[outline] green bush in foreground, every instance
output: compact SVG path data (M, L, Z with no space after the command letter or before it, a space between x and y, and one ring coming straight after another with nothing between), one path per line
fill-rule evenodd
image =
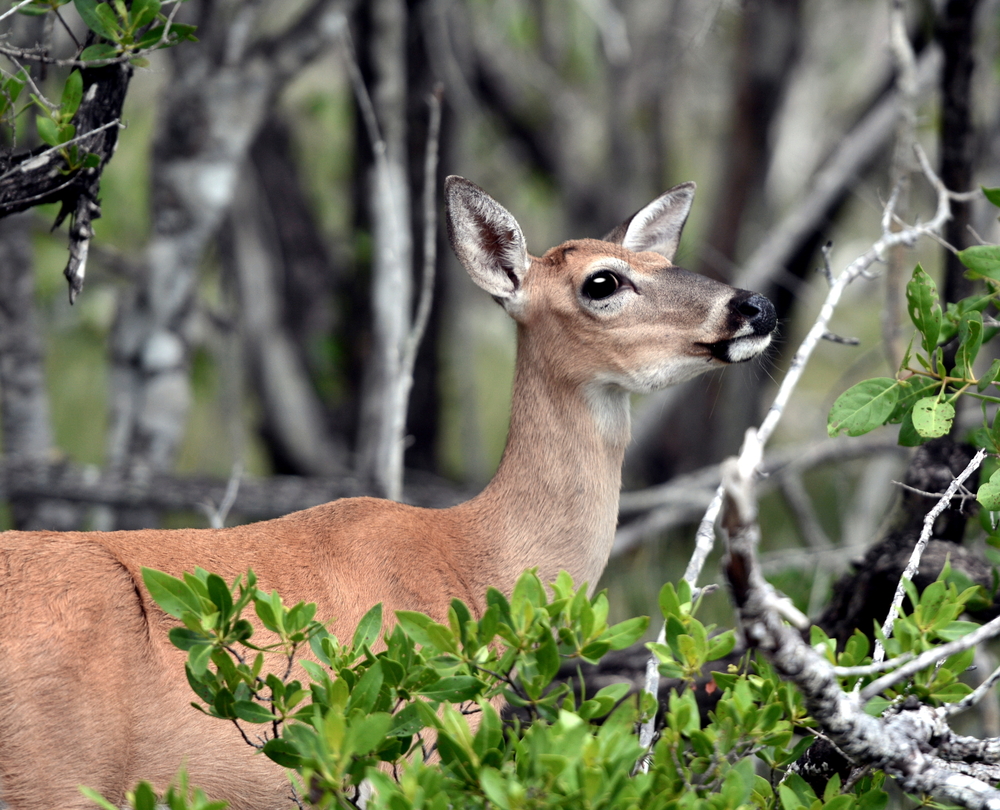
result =
M302 806L353 808L364 778L375 787L367 807L396 810L462 808L618 808L720 810L750 807L766 810L883 810L887 800L878 771L846 787L833 778L819 797L802 778L788 770L810 744L813 721L805 713L795 687L781 681L766 663L747 657L715 674L708 690L720 697L706 718L699 710L693 688L705 664L729 654L735 645L732 631L716 634L697 619L688 584L666 585L659 596L667 628L665 644L649 644L662 673L680 683L670 700L661 737L646 757L634 730L652 708L652 700L628 694L628 685L611 685L590 696L552 680L563 665L593 661L638 639L649 624L644 617L608 626L606 596L589 597L563 574L549 593L533 572L522 575L510 599L490 590L485 614L477 622L462 602L454 601L445 625L418 613L400 612L387 631L378 605L365 616L349 644L337 640L314 618L312 605L284 606L277 594L257 590L253 572L230 587L219 577L201 570L178 579L147 569L145 583L162 608L182 621L171 633L173 644L188 651L187 673L200 710L233 724L248 742L288 770ZM956 619L972 593L943 582L916 596L913 616L902 621L891 654L923 649L962 634L970 625ZM922 673L869 706L873 713L910 695L935 703L957 700L969 690L955 679L968 664L964 654ZM840 653L816 630L811 643L843 667L869 662L869 641L858 632ZM176 810L219 808L183 783L159 801ZM501 695L530 719L503 725L490 700ZM136 810L151 810L157 798L149 785L140 785L131 801ZM268 645L260 645L244 615L250 607L271 634ZM860 680L855 674L843 680L846 689ZM423 761L433 746L440 760Z

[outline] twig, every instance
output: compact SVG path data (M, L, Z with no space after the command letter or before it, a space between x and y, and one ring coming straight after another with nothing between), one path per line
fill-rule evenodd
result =
M946 711L947 716L952 716L968 709L976 705L985 697L989 694L993 687L1000 679L1000 667L997 667L987 678L987 679L968 695L956 702L943 707Z
M937 492L929 492L898 481L892 480L890 483L910 492L932 499L936 499L941 497L941 493ZM967 500L974 499L977 495L964 486L960 486L961 492L956 492L956 496L961 500L962 507Z
M0 176L1 181L19 172L32 171L50 156L69 146L80 142L104 130L117 126L121 129L127 128L119 119L115 119L79 135L65 142L51 147L20 163Z
M910 559L897 585L893 600L882 628L883 636L890 637L896 616L905 595L904 583L910 581L918 569L921 556L931 536L936 519L950 503L952 498L966 480L981 464L986 454L986 450L981 448L961 473L954 479L935 505L925 516L921 533L911 555ZM885 651L880 640L876 640L873 661L878 662L884 659Z
M47 56L44 49L38 50L7 45L0 45L0 54L11 60L24 59L42 64L62 67L91 68L122 64L147 55L161 48L169 45L169 34L175 18L181 6L177 3L166 20L162 34L157 42L146 48L123 53L118 56L91 60L69 59L60 59ZM34 0L24 0L19 5L5 13L0 20L17 9ZM65 25L61 17L57 14L58 19ZM67 29L74 39L72 32Z
M229 513L236 501L238 494L243 473L243 464L237 460L233 465L222 500L217 508L209 501L200 505L207 516L212 528L223 528Z
M913 653L907 652L895 658L876 663L851 667L834 666L834 673L839 677L866 676L894 669L909 661L913 658Z
M891 136L900 113L898 93L891 93L875 104L860 122L840 139L834 152L814 177L802 198L789 208L788 214L769 232L735 277L734 286L749 289L761 289L785 266L806 235L813 232L825 213L847 186L855 180L861 171L873 158ZM931 46L923 51L917 61L917 93L922 96L934 88L940 71L941 53L937 47Z
M1000 616L983 625L954 641L933 648L888 674L872 682L858 692L861 702L866 702L888 688L922 670L959 652L969 649L983 641L1000 636Z
M23 0L13 6L7 11L0 15L0 21L1 21L14 14L20 9L34 1L35 0Z
M400 365L400 371L403 387L401 397L404 402L408 399L413 382L413 371L419 346L426 330L432 306L435 279L437 223L437 178L443 85L438 83L428 98L429 119L424 166L423 201L424 230L423 245L423 271L418 303L413 323L404 345ZM395 432L401 439L405 426L405 408L397 410Z

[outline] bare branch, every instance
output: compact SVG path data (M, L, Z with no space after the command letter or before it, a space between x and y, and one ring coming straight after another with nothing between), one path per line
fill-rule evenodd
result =
M754 471L746 461L760 450L745 447L756 439L749 433L740 461L731 459L724 464L726 508L723 521L729 541L724 567L746 640L767 657L781 677L795 684L802 694L805 707L822 732L852 763L882 769L907 793L928 793L941 800L975 810L1000 810L1000 792L978 777L991 771L952 764L949 759L991 763L1000 752L1000 741L955 737L945 722L946 712L926 706L903 706L878 718L865 714L864 705L873 692L847 694L840 688L834 666L803 640L799 632L784 624L772 606L773 598L756 561L760 537L756 499L753 488ZM901 672L926 663L923 655L878 681L900 678ZM958 641L932 651L938 654Z
M949 506L951 499L970 475L979 468L987 452L981 448L961 473L955 478L936 504L926 515L920 536L914 548L909 561L898 583L888 615L882 627L882 633L887 637L891 634L897 612L905 595L904 583L910 581L919 567L920 558L932 534L935 521L942 511ZM880 640L876 640L876 644L873 659L876 663L884 659L885 651Z

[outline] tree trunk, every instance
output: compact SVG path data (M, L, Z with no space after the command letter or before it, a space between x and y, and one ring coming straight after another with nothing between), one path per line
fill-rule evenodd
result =
M49 461L54 445L50 423L44 364L44 346L35 304L34 271L31 244L31 214L21 214L0 219L0 431L0 445L6 458L19 463L45 464ZM31 498L12 498L11 508L14 527L20 529L75 529L80 512L64 502Z
M372 345L364 370L358 442L358 474L370 479L382 495L398 501L402 495L403 441L406 407L401 361L411 324L413 258L407 144L407 10L405 0L375 0L367 8L371 30L363 43L371 73L371 91L375 120L368 133L373 143L373 161L368 173L367 192L373 243L371 287Z

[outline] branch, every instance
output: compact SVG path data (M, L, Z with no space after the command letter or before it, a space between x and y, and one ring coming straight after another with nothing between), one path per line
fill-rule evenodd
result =
M207 501L221 504L225 499L229 481L208 477L183 477L154 473L140 480L63 463L46 463L9 458L0 458L0 499L54 499L119 508L176 511L196 509ZM334 478L314 478L279 476L263 479L243 478L231 510L246 518L261 519L273 518L341 498L374 495L372 487L358 476L345 475ZM449 484L415 472L405 489L406 502L429 507L450 506L467 499L471 494Z
M620 512L621 516L642 515L618 528L611 556L615 557L627 553L649 538L669 528L697 520L709 505L720 482L720 465L714 464L676 477L667 483L644 489L621 493ZM878 454L905 453L909 451L888 438L853 439L840 437L816 442L791 445L766 453L762 469L764 479L761 484L764 492L783 485L789 476L796 476L821 465L846 461Z
M886 638L891 634L898 609L901 605L905 594L904 583L910 581L918 570L921 556L931 536L936 519L949 505L953 497L965 481L981 464L987 452L981 448L962 472L958 475L925 517L921 533L912 553L909 561L899 581L886 619L882 626L882 633ZM876 663L884 659L885 650L880 640L876 640L873 659Z
M970 759L968 739L954 736L945 721L946 712L926 706L905 707L877 719L864 713L865 696L845 693L839 686L833 664L804 641L799 631L783 623L773 604L773 596L759 569L756 553L760 538L753 481L756 471L752 458L760 452L760 441L749 432L740 461L729 459L724 466L726 508L723 521L729 540L724 569L747 641L764 654L782 677L795 684L803 695L804 705L825 736L856 765L882 769L908 793L928 793L945 802L957 804L973 810L1000 810L1000 792L963 771L983 772L963 765L951 766L949 759ZM1000 752L997 741L975 741L984 754ZM885 678L898 677L901 671L915 666L920 657Z

